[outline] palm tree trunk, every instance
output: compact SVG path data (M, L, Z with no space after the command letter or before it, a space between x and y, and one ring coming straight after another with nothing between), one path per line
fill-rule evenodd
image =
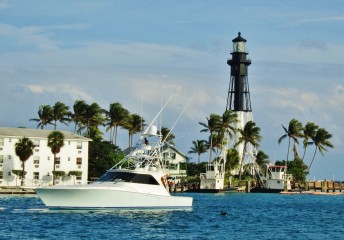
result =
M307 147L307 145L304 150L303 157L302 156L302 160L303 162L306 154Z
M22 161L22 173L21 186L25 185L24 184L25 170L25 161Z
M210 147L209 145L210 157L209 162L213 161L212 160L212 132L210 132Z
M247 142L245 140L242 156L242 158L239 171L239 185L241 180L242 168L243 164L246 150L246 146Z
M53 185L55 185L55 167L56 163L55 165L56 161L55 163L56 159L56 154L54 154L53 165L53 170L52 177Z
M200 164L200 154L198 152L198 164Z
M114 129L112 141L112 144L113 142L116 146L117 134L117 124Z
M290 138L289 136L288 146L287 157L285 165L286 167L288 164L289 155L290 147Z
M309 172L315 158L317 151L318 147L316 147L312 160L310 165L308 169L308 173Z

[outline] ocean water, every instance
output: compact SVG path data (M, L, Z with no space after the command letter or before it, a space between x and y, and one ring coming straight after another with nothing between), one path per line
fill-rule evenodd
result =
M178 195L186 195L194 197L194 207L190 210L117 210L81 211L48 210L36 195L26 196L0 195L0 239L168 239L302 239L344 239L344 195L331 196L295 194L296 195L268 194L225 193L217 194L184 193ZM225 216L220 214L223 209L229 214Z

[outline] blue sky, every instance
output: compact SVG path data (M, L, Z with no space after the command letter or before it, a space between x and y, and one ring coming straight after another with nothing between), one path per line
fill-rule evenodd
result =
M60 100L71 107L76 99L83 99L89 103L96 102L106 109L112 102L121 102L130 112L141 114L149 122L159 110L161 103L174 93L175 97L164 113L162 121L165 126L171 128L191 95L196 94L188 109L174 128L177 148L186 153L190 149L192 140L209 138L207 134L200 133L201 127L197 122L205 122L210 113L222 114L225 108L230 74L226 61L231 56L232 40L240 31L247 40L247 47L252 64L249 68L249 80L254 120L261 129L262 136L261 149L270 156L271 161L285 158L287 153L287 140L278 146L277 139L284 133L281 124L286 126L293 117L305 124L311 120L334 135L331 141L336 146L323 156L317 155L308 178L344 180L344 130L344 78L344 14L344 2L340 0L320 1L252 1L116 1L58 0L54 1L22 0L0 1L0 127L37 126L28 119L37 117L38 107L43 104L53 104ZM119 138L121 148L126 148L128 134L122 130ZM314 150L311 146L305 159L308 164ZM208 155L203 155L202 160L206 162ZM298 152L303 152L300 144ZM198 157L190 155L195 161Z

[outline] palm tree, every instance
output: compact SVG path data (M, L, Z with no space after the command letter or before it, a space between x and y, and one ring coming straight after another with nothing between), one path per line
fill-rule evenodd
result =
M68 122L70 121L70 117L69 119L70 114L69 107L67 106L63 103L59 101L57 102L56 102L52 109L53 109L53 113L52 118L54 122L54 130L56 130L57 125L57 121L58 121L68 126Z
M303 143L304 151L302 159L303 162L305 157L307 147L312 143L308 141L310 140L308 139L314 139L316 132L319 128L320 127L311 122L307 122L307 123L303 129L303 135L304 139Z
M206 151L207 153L207 149L205 143L207 141L203 140L195 140L197 141L192 141L193 147L191 147L191 150L187 153L194 153L198 155L198 165L200 162L200 158L201 154L205 153Z
M200 131L201 132L210 132L210 141L209 148L210 156L209 161L212 161L212 155L213 141L212 143L213 137L213 133L219 130L220 129L221 121L221 116L216 114L211 114L209 118L207 116L207 122L206 124L201 122L198 123L205 128Z
M129 115L129 111L127 109L123 108L121 104L117 102L110 104L110 106L109 111L105 111L105 113L108 119L106 131L110 130L110 142L115 144L116 145L117 136L117 132L118 126L123 126L124 122L125 122Z
M267 167L267 163L268 164L271 162L268 160L269 158L270 157L261 150L259 150L256 155L256 159L255 161L259 167L260 172L263 173L264 173Z
M238 122L237 115L237 114L230 110L226 110L223 114L222 116L222 120L221 127L224 131L228 132L230 137L232 136L231 132L235 133L237 129L233 126L233 124Z
M226 171L227 172L225 173L230 175L231 171L232 171L237 168L240 162L240 158L239 154L237 150L233 148L227 150L227 154L226 159L227 159L225 167Z
M289 158L289 156L290 142L292 138L294 141L294 148L293 146L294 154L294 160L297 156L298 158L298 155L296 147L296 143L298 144L298 138L303 136L302 132L303 126L302 128L302 123L295 119L292 119L289 123L288 129L282 125L283 128L285 132L285 134L281 136L278 140L279 145L287 136L289 139L288 144L288 148L286 164L287 165Z
M252 144L252 146L256 147L260 146L258 142L263 138L260 135L260 128L255 126L257 125L252 121L249 121L245 124L244 129L238 129L240 136L237 143L234 145L237 146L243 143L243 150L241 162L239 172L239 181L241 181L242 168L246 151L247 145L248 144Z
M98 126L103 123L104 119L105 120L103 115L104 111L97 103L92 103L91 105L87 105L86 103L86 111L83 118L82 119L82 123L86 128L86 132L85 136L88 137L92 136L91 135L91 130L98 132L95 130L98 129Z
M161 130L162 140L164 142L168 143L173 146L175 145L174 141L172 141L176 138L175 137L167 127L162 126Z
M20 140L16 143L15 144L15 152L16 154L22 162L22 174L21 185L22 187L24 183L25 169L25 161L29 159L33 154L34 145L32 141L29 138L25 137L21 139L18 139Z
M52 152L54 156L53 165L53 186L55 183L55 172L56 154L58 154L63 146L64 146L64 136L62 132L58 131L52 131L48 136L48 141L47 146L51 148L51 152Z
M313 143L315 144L315 151L310 165L308 169L308 173L309 172L316 155L318 149L322 155L324 155L324 151L327 151L326 147L334 148L333 144L328 140L332 137L332 134L328 133L324 128L319 128L316 132L316 133L313 139Z
M30 121L34 121L39 122L37 126L38 129L39 127L42 129L49 124L52 124L52 121L53 111L50 105L42 105L39 107L38 114L39 118L34 118L30 119Z
M86 113L87 107L88 105L84 102L86 101L80 100L76 100L74 103L73 107L74 113L71 113L71 121L72 119L75 123L74 133L78 132L79 135L81 135L81 130L82 126L81 125L83 121L83 119ZM77 126L79 126L79 128L77 131Z
M129 138L129 148L131 148L132 147L133 135L139 132L141 132L145 125L144 123L145 121L142 117L137 114L129 114L128 118L123 122L123 124L122 128L123 128L128 130Z

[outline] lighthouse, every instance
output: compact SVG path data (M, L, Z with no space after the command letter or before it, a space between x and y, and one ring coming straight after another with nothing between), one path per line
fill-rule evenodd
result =
M236 113L238 117L238 121L235 127L238 128L243 129L248 121L253 121L253 117L252 110L249 87L248 78L248 67L251 63L251 60L247 58L248 52L247 54L246 44L247 40L242 37L240 31L237 37L232 40L233 44L233 48L231 54L231 59L227 59L227 63L230 67L230 79L227 100L226 110L230 110ZM256 151L254 147L250 144L247 145L244 161L247 163L253 163L255 158ZM243 149L243 144L239 144L236 148L240 156L240 159L242 159ZM239 133L235 133L232 140L232 144L237 142L240 135Z

